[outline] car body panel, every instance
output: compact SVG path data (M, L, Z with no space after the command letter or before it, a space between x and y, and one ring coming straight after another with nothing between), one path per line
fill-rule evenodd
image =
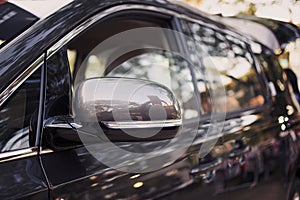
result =
M37 156L29 156L29 157L8 161L1 162L0 167L2 173L0 181L0 186L1 190L0 199L17 199L21 198L34 199L48 199L48 185L46 180L38 158Z

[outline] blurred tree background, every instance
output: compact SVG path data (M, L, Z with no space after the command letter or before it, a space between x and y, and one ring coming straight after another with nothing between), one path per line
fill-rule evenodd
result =
M300 0L180 0L186 2L195 7L206 13L222 15L223 16L235 16L239 14L254 15L258 17L278 20L293 23L300 28ZM300 37L297 40L288 44L283 52L279 57L280 64L284 68L290 68L294 70L298 78L298 83L300 86Z
M270 18L274 19L293 23L300 26L300 0L182 0L192 5L205 12L213 14L221 14L224 16L232 16L236 15L241 14L255 15L259 17Z

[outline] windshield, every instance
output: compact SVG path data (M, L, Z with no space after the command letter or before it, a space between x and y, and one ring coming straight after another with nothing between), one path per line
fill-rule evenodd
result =
M31 13L19 7L12 3L1 0L0 1L0 48L19 35L35 23L39 18L34 15Z

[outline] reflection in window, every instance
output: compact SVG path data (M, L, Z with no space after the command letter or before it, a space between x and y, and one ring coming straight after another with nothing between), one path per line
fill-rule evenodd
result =
M202 64L205 65L206 73L211 75L206 77L212 78L218 76L220 79L222 84L226 91L226 96L227 100L226 105L226 110L231 111L259 106L264 103L264 98L262 94L261 87L254 67L253 60L250 54L246 49L246 44L230 35L222 34L210 28L200 26L200 25L194 23L190 25L193 35L193 36L196 41L196 52L200 52ZM209 84L209 88L213 90L217 89L215 84ZM214 83L214 80L209 80L206 82ZM209 102L202 98L202 102Z
M87 59L87 68L84 75L85 75L85 79L93 78L98 77L99 77L103 76L105 68L104 63L104 59L101 59L101 57L97 57L96 55L90 55Z
M196 104L196 100L194 97L194 89L191 75L190 71L188 67L188 62L179 56L166 52L158 50L154 50L149 52L134 56L125 61L121 64L116 67L105 75L107 77L118 77L135 78L148 80L159 83L167 87L172 91L173 91L182 108L184 109L185 119L196 117L198 116L198 113Z
M107 63L107 54L99 55L88 55L86 62L86 66L81 68L82 71L76 75L84 74L83 80L84 79L99 77L110 77L143 79L159 83L169 88L174 94L181 105L184 114L183 118L188 119L198 117L198 108L196 100L194 96L194 86L193 86L191 73L188 66L188 62L179 56L160 50L146 49L148 50L138 50L124 55L110 63Z

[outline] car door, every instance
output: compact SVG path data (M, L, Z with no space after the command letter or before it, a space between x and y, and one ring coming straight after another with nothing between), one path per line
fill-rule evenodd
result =
M285 181L288 176L289 154L295 154L290 151L290 142L291 138L289 134L283 134L286 128L285 124L289 119L289 115L281 108L288 107L293 110L293 105L289 99L282 99L281 94L284 90L284 83L280 84L282 80L280 76L269 80L275 94L278 100L272 99L268 89L265 77L272 77L270 70L266 76L256 64L249 47L240 37L232 35L227 31L226 33L198 23L188 22L187 26L191 32L194 39L199 46L198 50L204 65L208 71L215 70L214 74L220 76L225 89L226 97L226 110L227 114L223 130L225 151L227 155L227 162L225 172L225 187L223 191L228 199L283 199L286 197L287 185ZM283 87L280 93L278 88ZM278 90L278 97L276 93L277 88Z
M70 38L66 37L55 46L48 51L47 66L47 83L43 140L41 158L44 169L50 185L50 199L142 199L155 198L178 199L186 198L194 199L201 195L210 199L223 199L223 196L218 194L218 190L222 190L224 186L224 166L222 137L216 133L206 137L210 124L202 122L199 129L200 113L198 91L196 95L194 71L185 57L187 52L182 50L182 38L171 31L176 26L172 15L163 13L162 8L157 8L160 12L141 5L133 7L132 11L128 4L123 12L117 12L100 19L90 27L80 26L74 30L75 34L82 31L78 36ZM74 120L76 110L75 101L78 96L78 90L85 81L105 79L110 80L133 80L147 80L159 85L164 88L169 88L177 99L182 110L183 125L180 139L169 145L170 140L147 141L147 139L133 142L125 142L120 139L116 142L109 142L121 149L126 150L127 154L120 154L114 149L104 143L97 143L93 138L89 138L91 134L85 134L87 140L81 138L80 133L75 131L84 125ZM166 102L161 100L159 96L152 95L150 89L147 97L150 102L143 104L145 110L153 105L166 105ZM129 101L126 96L119 101L113 101L109 99L101 106L103 110L100 117L106 117L110 112L111 106L110 102L118 104ZM138 111L135 103L128 106L132 118L140 119L147 118L147 113ZM132 88L117 89L123 85L115 84L119 87L107 88L115 92L112 96L122 94L132 94ZM119 133L111 130L116 141ZM154 110L150 117L155 117L159 110ZM137 133L143 133L142 129L138 129ZM198 72L196 76L200 77L202 73ZM122 117L124 113L114 117ZM201 146L204 150L200 151Z
M251 123L251 128L247 128L240 133L240 136L235 136L234 141L230 141L232 136L228 135L227 143L233 142L228 149L233 149L238 148L238 151L230 150L228 156L239 160L243 157L242 167L239 178L235 180L230 181L228 185L232 184L230 188L230 198L234 199L242 196L246 198L269 199L286 199L288 195L288 186L291 180L291 176L294 166L290 163L295 163L294 157L297 155L293 144L296 139L295 135L297 127L290 128L289 122L295 113L296 109L291 100L291 96L288 92L285 82L282 78L282 71L277 63L275 56L265 54L264 48L253 48L257 50L261 50L258 57L260 57L260 63L254 63L257 67L256 77L251 77L252 80L256 78L262 81L255 84L257 88L265 98L265 103L258 105L262 107L260 112L258 107L254 108L258 110L254 112L255 120ZM243 155L236 156L234 152L240 153L242 149ZM275 60L272 61L268 60L270 56ZM285 93L284 98L281 94ZM270 90L266 90L269 86Z
M0 199L48 199L48 187L47 182L43 173L38 155L38 142L35 141L38 134L37 128L38 114L40 95L41 71L40 66L34 64L27 68L26 73L25 73L8 86L1 94L0 121L0 168L1 172L0 185ZM40 59L39 65L43 64Z

